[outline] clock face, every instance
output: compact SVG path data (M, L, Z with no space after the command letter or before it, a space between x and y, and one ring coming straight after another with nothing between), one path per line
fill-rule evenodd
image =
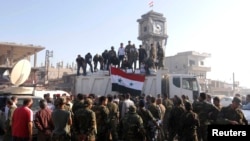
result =
M157 21L156 20L153 24L153 33L158 34L163 34L163 29L164 31L163 27L164 29L163 24L164 23Z

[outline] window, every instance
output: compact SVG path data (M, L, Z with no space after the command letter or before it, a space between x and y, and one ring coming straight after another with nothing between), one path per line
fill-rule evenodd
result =
M203 66L204 64L204 62L202 61L200 61L200 65Z
M196 91L198 91L198 84L196 78L182 78L182 88L185 89Z
M181 86L180 81L180 77L173 77L173 83L176 87L180 88L180 84Z
M187 89L191 89L189 83L187 79L183 79L182 84L182 88Z
M191 66L195 65L195 61L193 60L189 60L189 66Z

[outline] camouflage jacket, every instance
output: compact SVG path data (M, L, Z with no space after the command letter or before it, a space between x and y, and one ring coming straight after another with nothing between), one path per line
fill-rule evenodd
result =
M86 107L86 108L82 109L84 108L78 109L75 113L76 132L79 134L84 134L91 137L91 136L95 136L96 132L96 117L95 112L94 112L90 109Z
M212 123L210 122L214 122L217 118L218 112L219 114L219 109L218 109L213 105L210 103L204 101L201 101L193 103L193 111L198 114L198 115L200 122L201 125L208 125Z
M246 118L241 110L242 109L236 108L238 109L233 109L232 110L231 105L230 105L226 107L223 107L218 115L217 123L220 124L230 124L229 120L233 121L237 121L240 125L248 125L248 123L246 119Z

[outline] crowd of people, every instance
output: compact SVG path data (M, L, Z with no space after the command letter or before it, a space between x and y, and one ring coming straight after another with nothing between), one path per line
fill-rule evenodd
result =
M101 55L97 54L92 57L92 55L90 52L88 53L83 57L79 54L76 59L77 67L77 75L80 75L81 68L83 72L84 73L81 74L86 75L86 69L88 64L91 72L97 71L99 69L97 68L98 62L100 67L99 70L109 70L109 66L112 65L119 68L124 69L132 69L133 71L138 68L137 67L137 60L139 63L139 69L143 68L144 69L145 69L146 74L150 74L149 68L154 68L158 69L163 68L163 64L164 52L162 48L158 43L157 45L157 49L153 43L152 45L151 43L149 52L141 45L139 45L139 49L136 48L135 44L131 44L131 41L128 41L128 44L124 47L124 43L120 43L120 48L119 46L117 53L112 45L110 50L104 50L104 51ZM92 62L93 60L94 66L93 68Z
M34 125L38 130L37 141L117 141L121 140L128 141L147 141L166 140L171 141L175 140L182 141L207 141L207 131L208 125L215 124L248 125L248 122L241 110L241 100L240 96L235 96L229 106L221 107L219 97L214 97L212 101L208 94L204 93L200 93L199 99L195 101L191 102L185 94L181 97L177 96L171 99L160 94L155 97L143 94L141 96L131 97L129 93L122 94L118 96L114 95L102 96L98 97L93 94L86 95L80 93L75 97L59 96L52 99L49 94L44 94L44 99L40 100L40 110L35 112L30 109L33 102L31 98L28 98L23 101L23 106L19 107L16 106L17 97L13 97L7 100L6 106L8 107L8 112L6 116L4 141L31 141L33 133ZM247 95L246 107L250 105L250 95Z

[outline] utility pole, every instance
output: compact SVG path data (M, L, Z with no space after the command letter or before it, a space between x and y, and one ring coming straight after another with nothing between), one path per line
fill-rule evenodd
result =
M50 62L49 58L52 57L53 57L53 51L46 50L45 59L45 75L46 77L44 79L44 83L45 85L47 80L48 82L49 78L48 74L50 63Z

